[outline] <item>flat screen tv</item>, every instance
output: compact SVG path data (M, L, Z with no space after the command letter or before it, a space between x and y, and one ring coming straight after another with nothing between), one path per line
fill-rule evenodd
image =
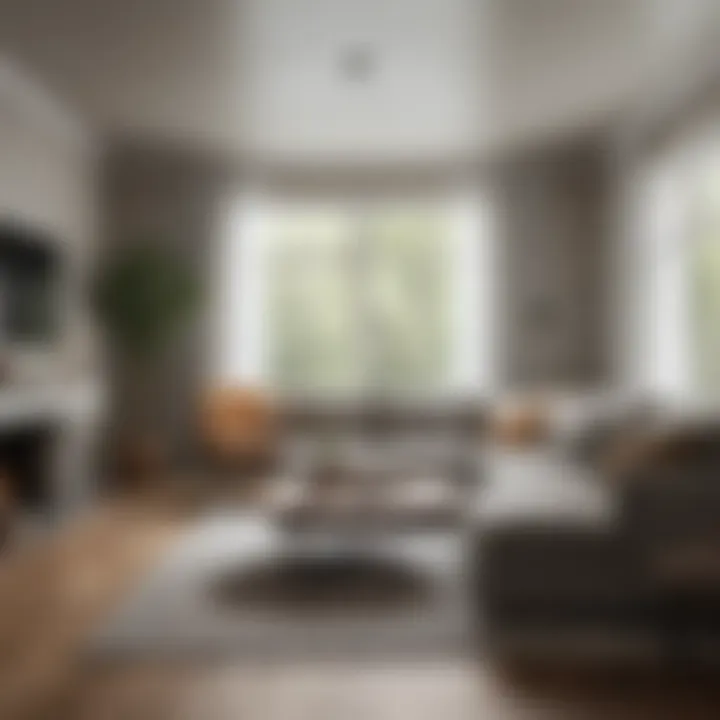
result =
M0 219L0 344L44 344L52 341L56 336L59 325L59 252L52 238L42 231L14 221Z

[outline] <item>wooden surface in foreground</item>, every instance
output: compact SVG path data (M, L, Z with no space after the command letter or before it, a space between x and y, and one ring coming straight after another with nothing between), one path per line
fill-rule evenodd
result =
M133 500L109 502L33 546L7 554L0 562L0 719L5 720L232 720L248 718L252 720L441 720L556 718L720 718L720 693L712 687L720 683L673 679L648 673L582 672L571 670L500 671L485 661L412 662L389 664L256 663L192 665L187 663L90 665L82 650L89 633L151 572L193 515L157 498L138 497Z

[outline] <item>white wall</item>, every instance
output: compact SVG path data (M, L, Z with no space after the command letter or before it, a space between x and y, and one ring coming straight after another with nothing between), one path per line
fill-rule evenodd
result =
M98 485L95 461L97 429L102 416L102 389L85 290L96 243L97 184L95 177L96 154L92 134L77 117L13 63L0 57L0 221L14 221L38 230L55 242L60 250L62 274L58 298L62 319L58 342L34 347L2 346L2 355L9 377L0 390L5 423L12 423L13 407L24 423L29 417L59 421L58 432L51 451L48 482L55 497L53 509L60 518L82 507L93 495Z
M0 220L12 220L37 228L55 240L62 249L63 265L68 278L61 301L65 311L59 365L69 366L90 364L91 344L89 325L81 294L82 283L92 261L96 227L96 212L95 149L91 133L76 116L8 59L0 58Z

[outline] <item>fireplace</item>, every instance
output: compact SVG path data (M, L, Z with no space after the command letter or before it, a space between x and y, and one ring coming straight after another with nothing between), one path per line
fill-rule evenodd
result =
M35 515L44 514L52 510L54 502L51 475L52 453L55 446L56 427L44 423L27 426L0 429L0 474L7 485L5 492L10 498L12 506L19 512Z
M0 336L5 343L50 343L55 340L59 331L58 297L61 268L60 256L53 240L40 230L0 217Z

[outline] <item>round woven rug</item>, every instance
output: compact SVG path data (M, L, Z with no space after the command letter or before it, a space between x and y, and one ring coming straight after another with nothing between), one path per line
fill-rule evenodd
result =
M433 585L429 577L401 560L367 557L340 557L334 558L283 559L234 570L225 570L210 589L213 599L227 609L234 609L240 612L253 608L290 616L318 615L338 617L348 617L411 609L432 601Z

